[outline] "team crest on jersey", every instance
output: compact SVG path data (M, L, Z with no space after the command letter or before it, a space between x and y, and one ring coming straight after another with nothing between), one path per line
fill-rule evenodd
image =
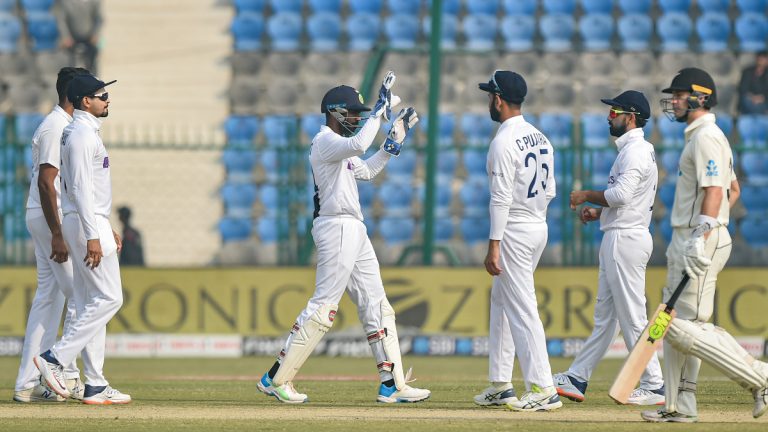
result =
M715 160L709 160L707 165L706 168L706 176L719 176L718 168L714 161Z
M103 161L103 168L108 168L109 166L109 158L107 157L105 157Z
M329 313L328 318L330 322L333 322L335 318L337 311L335 310L330 310Z

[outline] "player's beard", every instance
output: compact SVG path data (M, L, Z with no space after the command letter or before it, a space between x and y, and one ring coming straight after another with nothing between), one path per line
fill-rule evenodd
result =
M490 116L493 121L498 122L500 121L501 112L497 109L495 105L490 105L489 108Z
M625 121L620 124L614 124L612 121L609 125L609 131L611 136L615 137L619 137L621 136L627 132L627 125L626 121Z

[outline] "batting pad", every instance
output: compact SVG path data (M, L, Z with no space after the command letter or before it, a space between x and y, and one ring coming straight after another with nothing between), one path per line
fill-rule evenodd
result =
M272 381L275 387L282 385L288 382L292 381L298 371L319 342L332 326L338 305L324 304L319 307L301 327L295 326L292 331L291 338L279 368Z
M701 323L678 319L674 319L671 324L666 339L677 349L684 353L695 356L710 364L726 376L746 389L751 391L764 387L768 378L763 371L758 372L753 366L757 361L739 345L733 337L721 328L709 323Z
M403 389L406 384L406 379L404 375L398 336L395 321L395 312L386 298L381 303L382 329L376 332L373 332L368 335L368 340L371 345L375 357L380 371L384 371L391 372L397 389Z

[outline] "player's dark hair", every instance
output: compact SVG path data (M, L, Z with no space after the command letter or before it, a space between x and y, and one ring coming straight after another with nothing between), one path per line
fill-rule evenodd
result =
M645 119L639 116L640 115L635 115L635 122L637 127L640 128L644 127L647 123L647 119Z
M66 95L69 84L75 76L85 74L91 74L87 69L79 67L63 67L58 73L56 85L57 94L58 94L59 101L64 101L67 97Z

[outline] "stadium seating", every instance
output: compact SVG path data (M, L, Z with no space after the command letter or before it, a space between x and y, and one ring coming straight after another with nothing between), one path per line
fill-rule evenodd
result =
M286 218L272 217L260 217L256 224L256 233L262 243L267 244L275 243L286 236L285 235L288 229L288 224Z
M15 125L16 137L19 143L23 143L25 145L30 142L36 129L44 119L45 115L35 112L31 112L29 113L17 113L15 119Z
M255 137L259 130L259 121L257 117L253 116L232 115L227 118L224 124L224 129L227 139L227 145L237 147L250 147L253 143Z
M386 1L390 14L417 15L419 14L421 8L422 0L386 0Z
M457 15L461 9L462 0L442 0L442 13L444 14ZM432 4L431 0L426 0L425 5L427 9L427 12L430 12ZM496 1L494 0L486 0L489 1Z
M399 182L389 181L382 184L377 190L377 199L382 203L386 217L405 217L410 216L414 190L412 186L406 182Z
M499 0L465 0L466 9L468 14L486 14L495 16L498 12L500 8L500 4Z
M418 153L412 149L406 149L396 158L391 158L386 168L387 175L388 179L394 179L396 178L403 182L412 180L418 161Z
M378 40L381 30L381 21L378 15L366 12L360 12L349 16L345 24L346 28L346 32L349 38L349 49L353 51L368 51L372 49ZM363 2L355 2L359 4Z
M54 0L21 0L21 5L24 10L28 13L33 12L50 12L51 8L54 4Z
M480 149L466 149L462 154L463 165L469 177L476 176L482 176L487 175L486 164L487 166L487 151Z
M572 118L571 114L565 113L542 113L539 118L540 129L548 138L551 144L555 147L565 148L573 146L572 127Z
M27 12L26 17L28 31L32 40L32 51L48 51L55 50L58 46L59 33L57 20L50 12Z
M476 244L482 242L487 243L490 231L490 222L488 217L476 216L478 217L466 217L461 219L460 224L460 231L462 240L470 245Z
M237 13L247 12L251 12L262 13L264 9L267 2L266 0L233 0L233 4Z
M443 14L441 18L441 33L440 44L443 49L452 49L456 48L459 25L458 19L455 15L447 14ZM422 22L423 33L425 38L429 39L431 32L431 16L425 15Z
M768 37L768 20L764 13L755 13L749 12L743 14L736 19L735 24L735 32L739 41L739 46L742 51L760 51L766 49L766 37Z
M272 42L271 49L275 51L290 51L297 50L300 45L300 39L302 31L302 18L300 14L289 12L280 12L268 18L267 26L267 30ZM282 0L272 3L278 3L282 4ZM285 2L286 4L291 2Z
M407 49L415 47L419 34L419 20L415 16L402 13L388 16L385 20L384 27L384 31L388 39L390 46L394 48Z
M274 14L278 14L287 12L292 13L301 14L303 5L303 0L271 0L270 3L271 9Z
M446 242L451 240L454 236L454 232L455 228L452 219L447 217L439 217L434 220L433 232L434 236L434 240L437 242Z
M679 167L679 161L681 152L676 150L664 150L661 154L660 158L661 166L666 174L664 181L675 183L677 178Z
M691 0L659 0L658 5L663 13L668 13L672 12L677 13L688 13L690 8Z
M582 38L584 49L588 51L604 51L610 49L614 26L614 20L609 14L590 14L582 16L579 22L579 30Z
M731 30L731 23L727 15L723 13L707 12L698 18L696 25L696 29L700 42L700 49L704 52L711 52L724 51L728 49L728 42Z
M360 203L363 208L369 208L373 205L376 195L376 186L371 182L365 181L357 182L358 192L360 200Z
M414 219L407 217L384 217L379 221L378 230L385 243L389 245L399 245L410 242L414 235L416 227Z
M533 49L535 30L536 32L536 20L534 16L530 15L506 15L501 22L501 32L505 42L506 49L513 52L518 52L529 51Z
M657 21L656 26L658 35L661 39L661 47L663 51L670 52L680 52L687 51L689 47L688 42L692 33L693 25L690 17L686 14L678 12L670 12L661 16Z
M747 177L747 181L750 185L761 186L768 186L768 155L763 151L749 151L741 154L741 166L743 170L743 174ZM763 194L767 197L768 197L768 194Z
M768 247L768 223L767 223L764 215L756 216L747 215L740 223L740 230L743 237L751 247L760 249Z
M498 22L495 15L477 14L473 14L465 17L462 23L463 32L467 40L466 48L473 50L489 50L494 48L497 32Z
M609 129L606 114L598 114L586 113L581 116L582 137L584 146L587 148L604 148L610 145L611 143L609 139Z
M342 2L341 0L306 0L310 10L315 13L323 12L327 12L332 13L336 15L340 15Z
M3 13L13 13L16 7L17 1L15 0L0 0L0 12Z
M726 137L730 138L733 131L734 125L733 117L729 114L721 112L716 112L716 123L718 127L722 130Z
M534 16L536 12L538 4L538 0L502 0L503 11L508 15L525 15Z
M736 0L737 6L741 13L765 13L766 9L768 5L768 1L764 0Z
M440 119L438 129L437 138L438 142L437 143L439 147L450 147L454 145L455 115L452 113L440 113ZM429 125L429 117L426 115L420 115L420 119L419 124L424 134L427 133Z
M682 148L684 144L684 131L686 124L681 122L671 121L665 117L662 117L658 123L658 127L660 135L660 144L664 147L677 147Z
M546 15L542 16L539 22L539 28L544 40L544 50L554 52L561 52L570 51L573 45L572 40L575 25L572 16L564 14L558 14L556 15Z
M617 0L617 4L620 11L624 14L648 14L650 10L654 0Z
M727 13L730 6L731 0L697 0L697 4L700 11L704 13L714 12L721 13Z
M251 233L251 223L249 218L238 218L224 217L219 222L218 226L219 232L223 242L226 243L234 241L239 241L248 239Z
M488 183L487 175L483 175L480 177L473 177L464 182L459 192L459 198L463 208L463 215L466 217L478 217L487 216L488 212L488 208L490 201L490 193Z
M613 6L614 0L580 0L579 2L581 6L582 11L586 14L608 14L610 15L613 11Z
M21 24L19 20L16 16L6 13L0 13L0 53L4 54L7 53L15 53L18 49L17 43L21 35Z
M368 0L364 1L352 1L347 3L350 10L353 14L362 13L378 15L381 13L383 6L383 0Z
M637 13L635 14L627 14L620 17L617 26L618 32L623 49L629 51L642 51L647 50L650 44L650 40L653 33L653 23L650 17L644 14Z
M459 159L457 151L450 149L441 150L437 158L437 171L438 181L444 180L440 177L451 178L455 177L456 169L457 168Z
M494 133L495 125L487 113L465 113L461 119L461 131L465 138L466 145L471 146L487 146L492 138Z
M263 117L262 126L266 142L268 146L277 147L285 147L297 143L297 120L295 116L291 115L269 115Z
M254 51L262 48L262 38L265 26L263 16L259 13L246 11L240 13L234 18L230 29L233 35L234 41L235 51Z
M541 3L544 12L551 14L560 14L573 15L575 11L576 5L576 0L542 0Z
M737 127L740 138L740 145L749 148L766 148L766 140L768 140L768 118L756 115L742 115L737 121Z
M247 150L225 149L222 155L222 159L224 166L228 172L243 172L250 173L256 164L257 160L257 155L255 151L251 150Z
M313 51L320 52L337 51L339 48L339 40L341 33L341 21L338 14L327 12L319 12L309 17L307 21L307 32L310 42L310 46Z
M749 215L750 214L761 215L764 217L768 216L768 196L765 192L764 187L766 185L754 185L752 183L742 186L740 198Z

